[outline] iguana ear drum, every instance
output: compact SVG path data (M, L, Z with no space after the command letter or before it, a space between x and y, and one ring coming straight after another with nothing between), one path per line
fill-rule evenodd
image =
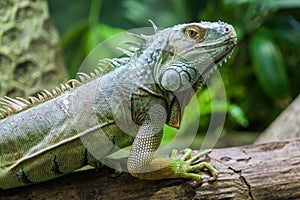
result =
M161 81L160 82L162 87L167 90L171 91L175 91L179 89L181 84L180 76L178 72L176 70L172 69L166 69L168 70L164 71L161 77Z
M160 79L160 83L163 88L169 91L173 91L184 90L193 85L195 80L196 80L196 71L194 68L190 67L188 63L181 61L175 61L167 64L167 68L161 73Z

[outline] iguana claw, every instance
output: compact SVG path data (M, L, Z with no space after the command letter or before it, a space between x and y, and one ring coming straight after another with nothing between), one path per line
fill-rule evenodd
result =
M204 161L201 162L196 164L192 164L200 158L207 155L211 152L211 149L203 151L192 157L191 156L192 150L190 149L185 149L184 151L184 155L179 158L177 158L178 151L177 150L173 150L171 154L171 164L172 162L174 172L173 173L174 177L172 178L183 178L192 179L202 183L204 182L204 180L201 175L195 173L196 170L200 170L204 168L206 168L212 175L215 179L218 177L218 171L210 164Z

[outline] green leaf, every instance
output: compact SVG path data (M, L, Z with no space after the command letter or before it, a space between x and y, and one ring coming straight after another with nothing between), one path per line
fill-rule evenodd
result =
M289 84L287 74L283 60L282 55L279 49L269 36L268 31L262 31L255 33L251 39L250 44L250 53L253 64L255 74L259 83L266 94L275 99L280 99L285 98L289 96Z
M94 48L103 40L100 34L98 29L101 28L98 26L93 26L89 27L85 34L84 50L87 55L93 48Z
M87 21L82 21L79 23L77 23L73 26L70 29L62 38L61 43L65 57L66 62L67 64L70 77L75 77L78 69L84 59L98 44L104 40L124 30L118 28L114 28L107 25L103 24L90 25ZM108 52L108 51L99 52L99 54L104 54L109 56Z
M292 16L277 16L274 21L274 19L271 21L275 24L271 24L272 26L272 36L283 43L286 43L292 46L293 50L298 51L300 50L299 48L300 46L300 39L299 41L300 35L300 23Z
M249 122L245 115L244 111L237 105L233 104L229 104L227 108L227 112L229 113L231 117L233 117L236 122L243 127L247 127L249 124Z
M63 51L66 64L69 74L70 77L75 77L79 67L85 56L85 52L83 48L84 43L83 38L88 29L88 23L85 21L80 21L74 25L62 36L61 41L60 43Z
M68 29L68 30L61 38L60 44L61 44L62 49L66 48L66 46L67 46L71 43L78 40L78 38L80 38L84 32L88 29L88 22L83 20L76 23Z
M112 27L105 24L100 24L101 29L97 30L100 32L98 33L102 35L100 36L104 39L106 39L110 37L123 31L125 30L118 28L116 28Z

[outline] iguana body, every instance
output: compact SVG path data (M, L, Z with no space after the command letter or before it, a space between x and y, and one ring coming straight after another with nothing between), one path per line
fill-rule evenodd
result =
M212 67L223 60L232 50L236 43L236 35L232 26L221 22L203 22L179 25L159 31L154 27L156 32L153 36L134 35L142 40L139 48L130 58L110 60L107 65L115 68L103 75L92 78L82 74L80 86L75 86L80 81L71 80L72 86L62 85L51 93L46 91L37 98L30 97L30 102L22 99L1 98L5 107L2 111L2 118L0 122L0 188L6 189L44 181L69 173L86 165L99 166L103 158L119 149L132 145L131 151L127 163L128 170L131 174L140 178L151 179L178 178L190 178L202 182L201 176L192 172L204 167L209 169L216 178L218 172L208 163L191 164L202 155L191 158L189 149L182 158L177 159L174 151L171 160L152 156L160 144L163 133L162 129L164 124L179 128L183 109L188 103L194 92L203 81Z

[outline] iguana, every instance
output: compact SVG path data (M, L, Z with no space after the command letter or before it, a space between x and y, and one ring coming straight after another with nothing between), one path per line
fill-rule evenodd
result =
M216 178L218 174L217 170L207 162L193 163L199 158L208 154L209 149L191 158L191 150L187 149L182 157L177 158L177 150L172 151L171 158L156 157L154 154L161 142L164 124L174 127L179 128L184 108L189 102L192 96L217 64L221 64L233 50L236 44L237 38L234 28L230 25L219 21L182 24L160 30L153 23L154 35L130 34L141 42L137 43L127 42L136 48L131 51L126 51L127 56L111 59L105 59L101 62L103 66L89 75L84 73L79 74L79 80L73 79L55 89L51 92L45 90L36 97L28 97L30 99L1 97L0 128L0 188L4 189L17 187L49 180L72 172L86 165L98 167L106 156L122 148L132 145L127 161L128 171L135 177L152 180L170 178L185 178L203 182L203 178L194 171L206 168Z

